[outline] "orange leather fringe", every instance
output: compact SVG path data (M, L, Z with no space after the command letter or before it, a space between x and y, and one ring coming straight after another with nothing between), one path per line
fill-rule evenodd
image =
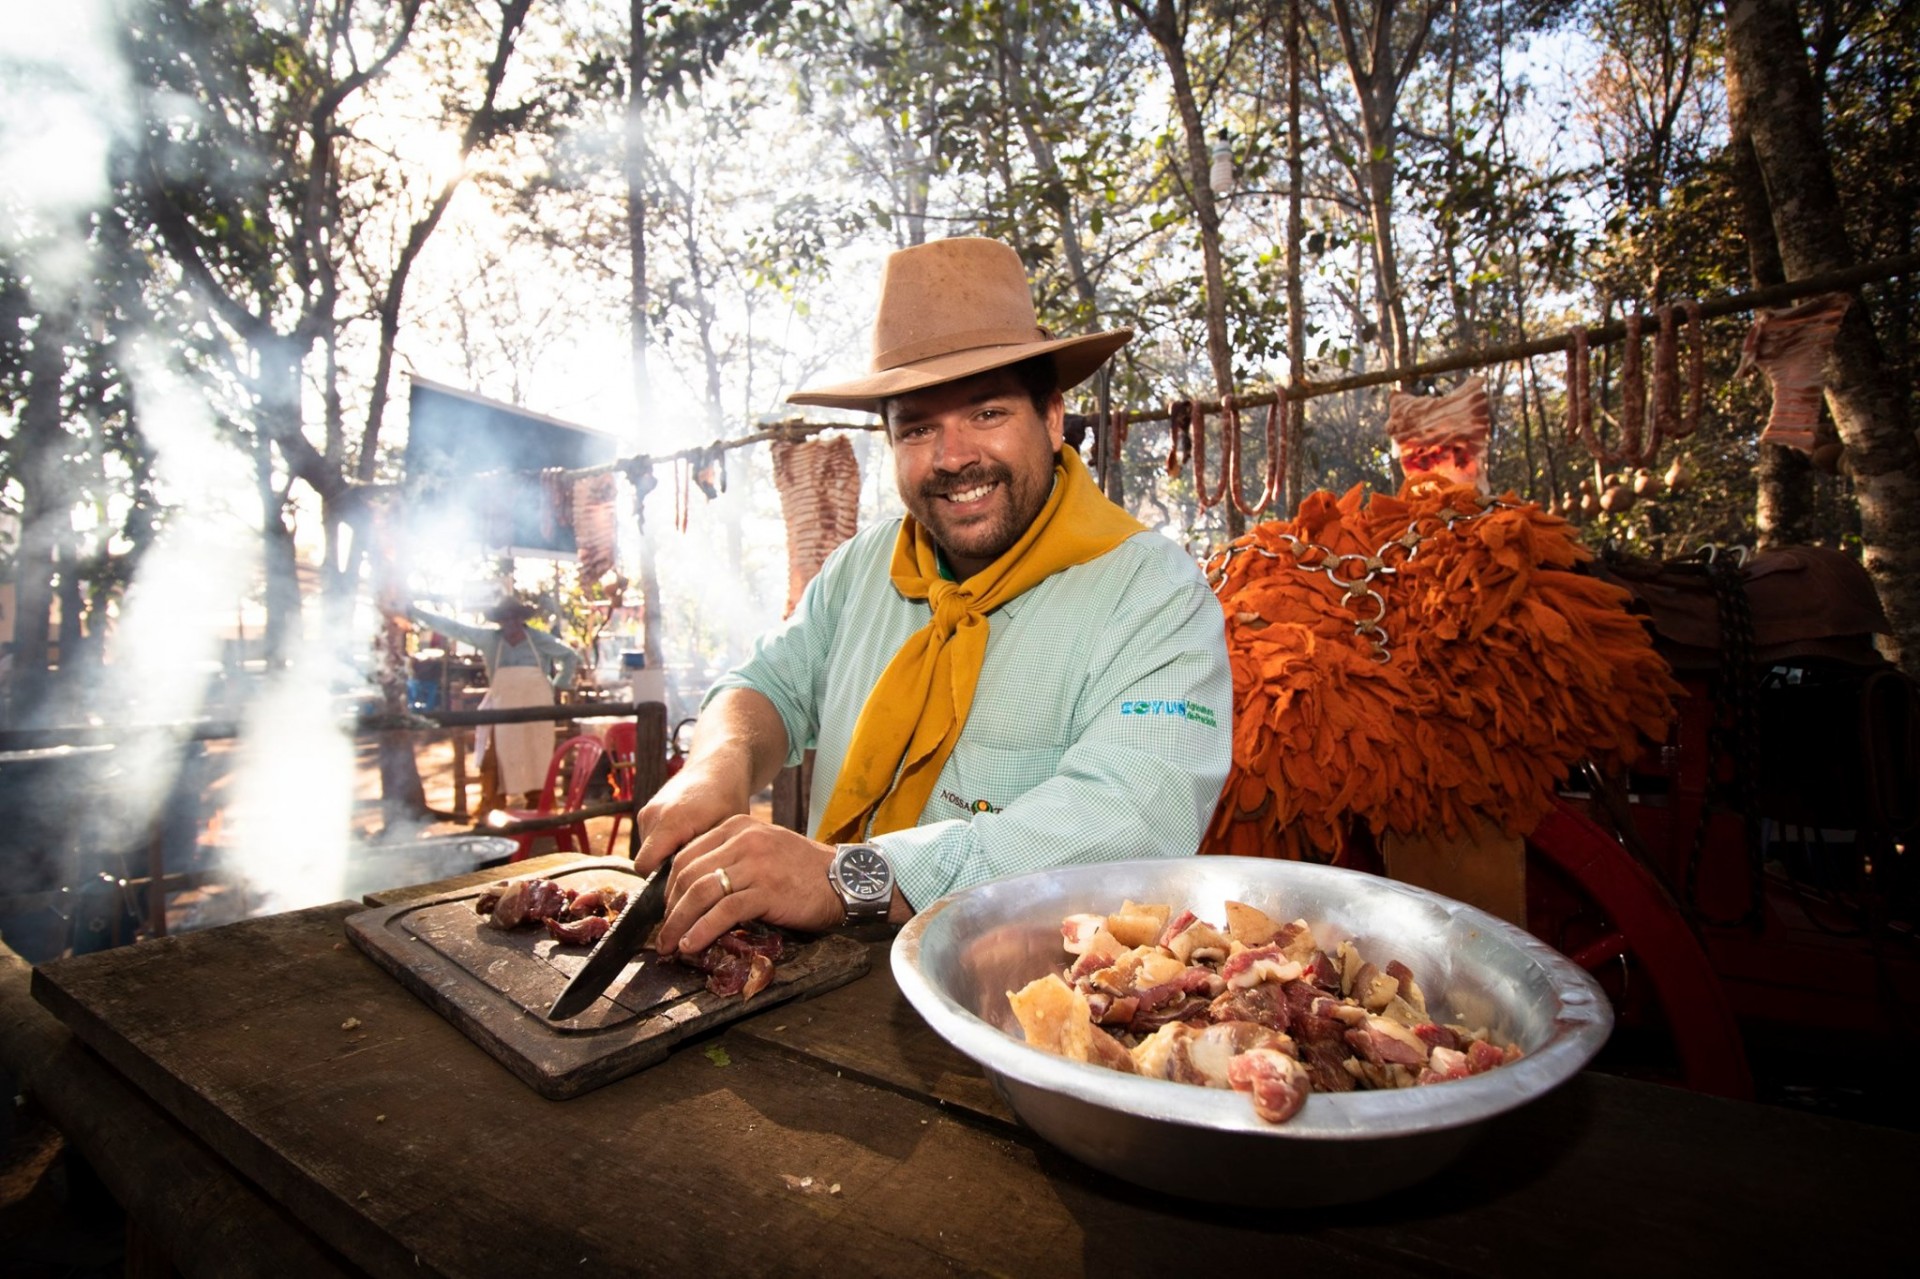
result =
M1462 832L1474 815L1521 837L1546 813L1555 786L1583 756L1611 764L1633 759L1645 738L1663 740L1679 689L1619 589L1571 570L1592 556L1565 521L1508 494L1491 508L1473 489L1419 477L1394 496L1317 492L1304 499L1294 519L1257 525L1237 546L1218 589L1225 613L1234 690L1233 766L1200 852L1327 860L1337 855L1355 818L1381 833ZM1304 571L1283 533L1343 555L1372 556L1418 520L1422 533L1411 559L1397 549L1385 558L1396 570L1371 580L1383 599L1387 657L1355 630L1356 617L1374 618L1378 603L1354 600L1323 571ZM1476 516L1447 530L1434 516L1446 508ZM1350 560L1338 566L1345 581L1363 576L1363 564Z

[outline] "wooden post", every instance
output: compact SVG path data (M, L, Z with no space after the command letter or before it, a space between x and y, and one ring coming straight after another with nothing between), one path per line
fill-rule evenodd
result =
M667 733L667 708L662 702L641 702L635 706L635 767L632 792L634 809L630 823L628 854L633 857L639 851L641 833L637 819L638 808L653 796L666 781Z
M774 824L806 834L809 817L808 806L814 757L814 752L807 751L800 765L783 769L777 776L772 786L771 817Z
M1525 928L1525 840L1507 835L1494 825L1484 823L1453 837L1434 832L1408 837L1389 831L1380 842L1387 875L1394 880L1425 888L1477 907L1518 926Z
M167 936L166 913L167 890L165 885L164 846L165 817L153 830L148 846L148 871L149 875L148 898L149 933L154 939Z
M466 767L466 730L457 730L451 735L453 756L452 767L453 801L452 815L458 820L464 821L469 819L466 791L467 782Z

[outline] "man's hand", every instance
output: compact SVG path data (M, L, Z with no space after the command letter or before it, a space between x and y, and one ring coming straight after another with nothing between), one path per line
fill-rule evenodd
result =
M691 761L638 810L636 820L643 839L633 861L638 874L651 873L661 862L728 819L747 814L751 798L740 776L709 761Z
M754 689L730 688L717 693L706 705L695 725L692 747L684 767L638 810L636 825L643 839L634 860L637 872L647 874L699 836L705 835L729 818L747 814L754 791L772 781L787 753L785 728L772 702Z
M738 814L683 845L670 871L667 912L655 943L661 953L697 953L735 925L753 919L806 932L820 932L842 924L846 909L826 875L836 849L785 828Z
M786 729L772 701L752 688L728 688L711 697L696 725L692 750L685 766L637 813L642 842L634 860L638 873L650 874L670 856L675 857L668 885L668 910L655 943L662 952L699 952L730 928L753 918L803 931L822 931L844 922L845 908L826 877L835 848L748 816L752 793L774 778L787 752Z

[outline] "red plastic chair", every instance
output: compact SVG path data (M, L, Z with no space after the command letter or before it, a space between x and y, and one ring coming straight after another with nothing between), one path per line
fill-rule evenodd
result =
M599 738L579 734L560 743L552 757L536 809L501 809L508 819L516 821L579 810L583 805L586 791L605 748ZM511 835L518 846L509 861L517 862L528 856L535 841L545 835L552 835L556 851L569 851L592 855L591 839L584 821L552 829ZM564 774L565 788L557 808L555 801Z
M630 720L622 720L610 726L604 736L605 752L609 763L608 780L613 799L633 807L633 781L636 769L637 747L637 731L635 723ZM607 856L620 856L624 851L618 841L621 824L632 816L631 810L615 813L608 837Z

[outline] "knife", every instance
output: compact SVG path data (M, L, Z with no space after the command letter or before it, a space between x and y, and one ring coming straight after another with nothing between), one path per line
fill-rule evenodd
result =
M560 1021L576 1016L590 1006L607 988L643 944L648 934L664 917L668 876L672 861L671 856L659 866L642 891L626 906L610 928L595 945L583 966L568 983L546 1014L549 1021Z

